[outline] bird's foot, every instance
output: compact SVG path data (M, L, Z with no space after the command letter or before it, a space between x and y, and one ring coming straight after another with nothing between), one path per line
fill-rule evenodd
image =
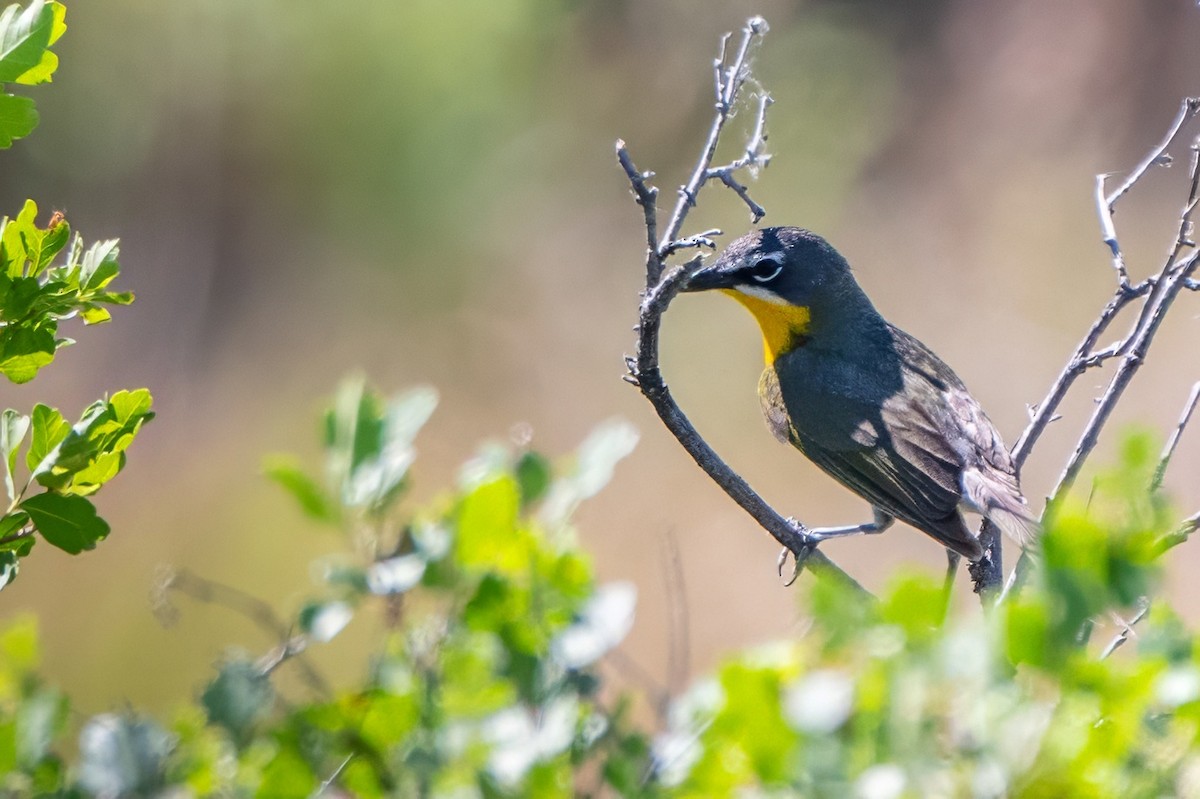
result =
M784 583L784 587L790 587L797 580L801 570L802 560L794 557L792 552L789 548L783 547L779 555L777 561L777 573L782 578L787 561L789 556L793 556L794 565L791 573Z

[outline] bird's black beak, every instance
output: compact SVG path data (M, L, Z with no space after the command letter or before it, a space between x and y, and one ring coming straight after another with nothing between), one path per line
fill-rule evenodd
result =
M720 260L711 264L694 273L684 288L683 292L696 292L733 287L734 283L729 273Z

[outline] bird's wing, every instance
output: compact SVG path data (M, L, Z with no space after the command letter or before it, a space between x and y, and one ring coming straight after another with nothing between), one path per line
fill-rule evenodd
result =
M1030 514L1020 488L1013 461L997 430L976 400L971 396L953 371L918 341L902 331L893 328L897 350L905 354L905 391L884 404L885 424L893 431L897 452L931 475L939 473L930 459L946 462L956 459L959 465L954 474L962 502L989 518L1025 547L1035 538L1039 526Z
M798 433L796 444L814 463L880 510L904 521L925 532L946 546L972 559L980 555L979 543L965 525L958 511L959 490L949 490L939 478L945 470L939 469L933 473L915 465L900 453L900 448L894 453L879 445L837 449L828 448Z

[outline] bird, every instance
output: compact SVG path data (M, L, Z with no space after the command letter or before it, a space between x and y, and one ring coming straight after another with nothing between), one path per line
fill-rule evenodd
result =
M976 562L985 552L963 513L981 514L1025 549L1035 545L1039 529L1021 489L1017 469L995 426L949 365L917 339L885 320L857 282L846 259L821 236L799 227L770 227L755 230L731 242L715 261L692 274L683 290L690 292L717 290L732 297L752 313L762 330L765 367L757 387L767 427L779 441L793 445L829 476L868 502L875 512L869 523L809 530L810 539L818 542L842 536L881 533L898 519L935 539L950 553L950 580L960 556ZM787 556L786 550L780 555L780 571Z

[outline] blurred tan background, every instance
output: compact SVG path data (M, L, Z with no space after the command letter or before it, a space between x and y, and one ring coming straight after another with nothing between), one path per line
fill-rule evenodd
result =
M770 212L763 224L801 224L826 234L847 257L881 310L953 363L1011 442L1109 293L1113 280L1091 207L1093 174L1128 169L1161 135L1184 94L1200 92L1200 13L1192 3L1058 0L875 2L642 2L603 0L431 0L296 3L283 0L71 1L56 83L33 92L43 119L33 137L0 154L0 207L13 214L26 196L64 211L86 238L121 237L124 287L139 295L110 325L88 331L31 387L4 386L8 406L49 400L71 415L104 391L148 385L160 415L134 448L128 469L98 500L114 532L95 552L74 559L41 545L0 599L0 619L31 611L41 618L48 671L88 714L133 703L163 713L197 690L226 646L261 652L273 642L228 611L181 602L181 623L164 630L151 615L148 598L156 566L167 561L253 592L288 614L315 591L310 562L341 544L305 522L279 490L258 475L261 455L282 450L317 457L317 415L341 375L359 368L387 392L425 381L442 391L441 407L420 439L416 497L436 494L481 441L528 421L543 452L566 453L601 419L622 414L642 430L642 444L578 521L603 579L636 581L641 606L627 654L664 680L671 607L687 607L693 674L733 649L794 632L803 615L774 574L775 544L700 474L621 375L642 276L641 219L611 152L619 136L669 199L699 148L711 111L710 66L718 36L758 12L772 25L754 72L777 101L769 117L771 164L751 190ZM751 319L724 297L685 297L669 313L663 367L683 405L721 453L783 511L814 525L861 521L868 508L766 433L755 394L761 347ZM1199 370L1197 297L1182 297L1113 425L1140 421L1166 434ZM1156 268L1176 224L1183 169L1157 172L1118 209L1117 220L1135 274ZM900 563L941 570L944 554L926 537L899 525L882 537L830 544L826 552L869 586L879 586ZM1105 376L1091 373L1028 464L1024 483L1031 498L1048 491ZM373 623L361 618L317 662L343 680L359 674ZM1190 430L1168 480L1188 513L1200 508L1200 430ZM750 226L736 197L711 189L689 227L721 226L732 237ZM1196 605L1197 545L1173 554L1171 588L1185 610ZM666 536L677 539L684 596L669 596Z

